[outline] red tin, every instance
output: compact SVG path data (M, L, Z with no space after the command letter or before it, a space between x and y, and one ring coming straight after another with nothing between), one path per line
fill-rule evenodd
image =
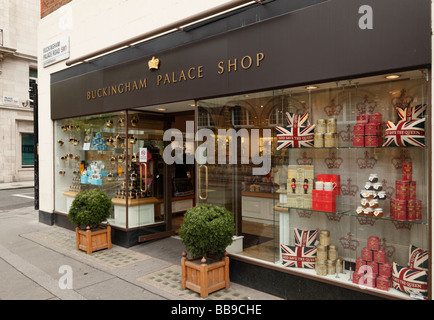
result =
M386 262L386 263L379 264L379 275L382 276L387 277L385 278L390 278L392 273L392 267L391 263Z
M400 200L409 200L409 195L410 181L397 180L396 183L396 198Z
M367 244L369 249L374 250L379 250L380 248L380 241L379 237L375 236L369 236Z
M370 249L366 247L362 249L361 256L362 259L368 261L372 261L373 259L373 251Z
M403 180L410 181L412 180L412 162L403 162L402 165Z
M386 263L386 254L385 250L380 249L380 250L375 251L373 252L374 260L375 262L380 263Z
M354 136L361 136L365 135L365 124L356 124L354 127L353 132Z

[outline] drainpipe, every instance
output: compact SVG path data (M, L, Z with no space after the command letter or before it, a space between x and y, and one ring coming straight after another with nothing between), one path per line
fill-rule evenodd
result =
M66 61L66 65L69 66L82 62L87 63L90 58L105 54L111 51L119 49L123 47L133 46L137 43L158 35L164 33L168 32L175 29L182 30L182 26L190 24L194 22L223 12L245 4L257 2L256 3L262 4L262 0L232 0L227 3L207 10L191 16L187 18L179 20L175 22L170 24L153 30L137 36L118 43L104 48L88 54L84 55L74 59L70 59Z

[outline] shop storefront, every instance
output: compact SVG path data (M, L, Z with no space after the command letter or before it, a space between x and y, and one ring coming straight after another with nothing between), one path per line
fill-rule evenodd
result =
M431 73L430 2L398 1L367 2L334 0L323 2L292 12L165 50L153 50L152 42L112 54L91 67L81 64L51 75L51 119L54 124L54 212L40 211L40 221L68 226L67 212L76 194L90 188L101 188L111 197L113 242L127 247L174 234L182 221L182 213L198 203L210 203L223 206L233 212L236 229L234 244L229 248L233 280L288 298L338 299L343 298L431 299ZM249 9L240 16L249 18ZM259 10L267 10L266 2Z

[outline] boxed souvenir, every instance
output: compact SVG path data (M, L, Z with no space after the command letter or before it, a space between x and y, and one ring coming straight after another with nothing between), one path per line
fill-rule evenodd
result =
M390 286L390 279L387 277L381 276L381 275L377 277L376 282L376 288L382 290L388 291Z
M375 123L369 123L365 125L365 135L371 135L375 136L377 135L381 135L381 124Z
M91 183L92 185L96 185L101 186L102 184L102 179L96 179L92 178Z
M353 146L356 147L364 147L364 145L365 141L364 136L354 136L353 139Z
M379 275L388 278L390 278L392 271L392 267L391 263L385 262L387 263L380 263L379 266Z
M376 147L381 146L381 138L380 136L372 135L373 136L369 135L371 136L365 136L365 146L368 147Z
M380 249L380 250L373 251L373 257L375 262L380 263L386 263L386 254L385 250Z
M352 281L354 284L363 285L365 280L365 276L364 273L362 273L354 272Z
M381 113L377 112L370 114L369 117L369 123L374 123L381 124L382 122L382 117Z
M366 265L371 269L367 269L371 272L367 272L372 274L374 275L377 275L379 271L378 267L378 263L375 261L371 261Z
M380 241L379 237L375 236L369 236L367 244L368 244L368 248L372 250L379 250L380 248Z
M373 259L373 251L370 249L366 247L364 249L363 247L361 254L361 258L366 261L372 261Z
M366 261L361 258L363 257L358 257L356 260L356 264L355 268L356 272L363 266L365 266L367 262Z
M376 276L375 274L371 274L367 273L364 278L364 285L370 288L375 288L376 286Z
M354 127L353 132L354 136L361 136L365 135L365 124L356 124Z
M357 117L357 124L364 124L368 123L368 115L366 114L359 114Z

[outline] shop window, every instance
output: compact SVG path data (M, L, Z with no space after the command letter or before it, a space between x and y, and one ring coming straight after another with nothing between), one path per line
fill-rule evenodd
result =
M257 106L273 104L268 116L268 122L261 129L273 130L271 158L272 168L267 175L256 176L252 174L253 162L230 165L208 165L199 177L200 190L209 190L199 201L224 206L234 212L240 244L233 253L287 270L340 286L371 290L392 298L423 298L428 295L427 282L431 271L425 258L430 246L430 151L431 84L426 70L401 72L397 80L388 80L385 75L317 84L313 87L299 87L249 94L249 99L254 99ZM223 127L227 126L227 101L236 100L242 105L242 96L199 101L200 105L213 114L220 115L223 120L215 119ZM232 107L232 128L248 123L250 117L238 107ZM399 282L399 277L405 277L406 267L420 272L420 283ZM423 259L424 266L415 265L415 260Z
M21 133L21 163L22 167L33 167L34 165L34 134L25 133Z
M34 106L34 102L37 94L34 89L36 88L34 86L37 82L37 70L33 69L30 69L29 72L29 106L33 108Z

